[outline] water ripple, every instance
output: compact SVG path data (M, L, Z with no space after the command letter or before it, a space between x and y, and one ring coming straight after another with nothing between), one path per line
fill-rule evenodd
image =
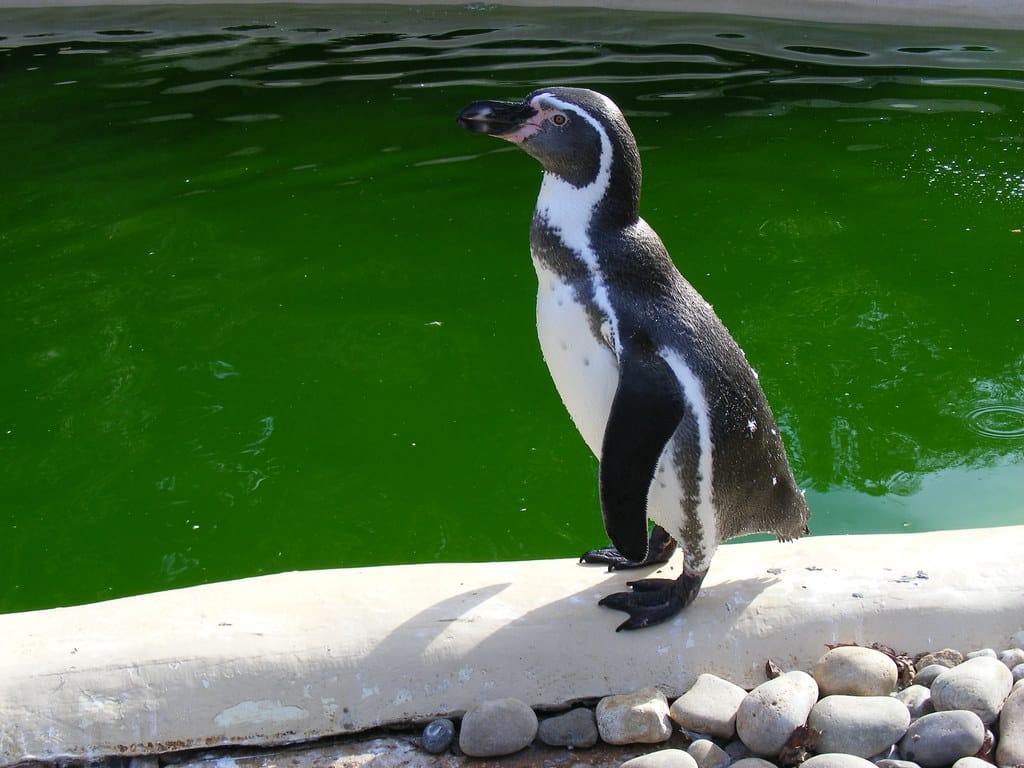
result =
M1024 406L1012 405L989 405L976 408L968 412L965 417L969 428L974 432L985 437L1004 439L1019 439L1024 438Z

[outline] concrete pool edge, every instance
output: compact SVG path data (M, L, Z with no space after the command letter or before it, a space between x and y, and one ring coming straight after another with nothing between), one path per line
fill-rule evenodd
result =
M761 681L767 657L786 669L807 669L831 642L881 643L910 654L947 646L962 649L1024 645L1024 526L917 534L808 538L788 545L771 542L729 545L720 549L699 599L680 618L666 625L634 633L615 633L620 614L595 606L596 600L634 577L562 560L503 563L415 565L288 573L195 587L76 607L0 616L0 766L35 760L163 753L201 747L292 743L461 712L482 699L513 696L541 709L657 684L677 696L702 672L711 672L749 687Z
M980 0L967 6L956 0L892 0L882 3L871 0L803 0L798 3L776 0L757 2L750 0L560 0L552 4L541 0L506 0L492 7L502 7L625 10L639 12L656 12L678 14L705 14L773 19L800 22L998 30L1024 29L1024 6L1014 0ZM246 5L309 6L344 5L443 6L466 7L466 0L431 0L427 2L367 2L363 0L218 0L212 3L204 0L39 0L0 0L0 8L119 7L144 6L242 6ZM481 11L493 6L480 6Z

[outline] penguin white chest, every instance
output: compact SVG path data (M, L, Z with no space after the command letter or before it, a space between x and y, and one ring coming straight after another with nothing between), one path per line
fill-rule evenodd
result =
M537 323L539 340L544 358L556 387L564 404L585 442L599 459L605 428L618 381L618 365L615 356L604 339L595 336L587 309L577 299L571 286L535 258L534 263L538 278Z

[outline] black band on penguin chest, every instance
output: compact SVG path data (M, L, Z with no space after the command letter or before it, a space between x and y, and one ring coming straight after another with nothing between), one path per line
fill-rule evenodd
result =
M597 340L605 343L602 325L607 319L598 308L594 294L594 275L580 256L563 242L557 230L550 226L542 217L535 215L531 228L530 241L532 254L549 270L558 275L562 282L571 287L575 300L585 309L591 332Z

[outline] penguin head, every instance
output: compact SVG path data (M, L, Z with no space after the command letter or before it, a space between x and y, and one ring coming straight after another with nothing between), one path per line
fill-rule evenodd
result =
M476 101L464 108L457 118L457 123L468 130L493 136L512 142L541 163L545 171L578 188L585 187L598 181L604 172L611 175L610 188L635 212L639 199L641 173L639 155L634 137L620 110L612 100L600 93L582 88L553 87L536 90L520 102L498 101Z

